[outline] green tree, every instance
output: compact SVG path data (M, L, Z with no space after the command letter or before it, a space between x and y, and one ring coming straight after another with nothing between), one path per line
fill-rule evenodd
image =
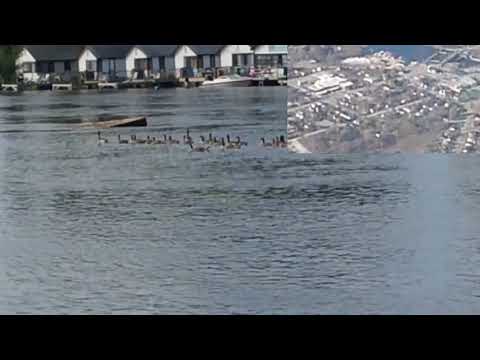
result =
M2 45L0 48L0 83L16 83L16 60L19 55L20 50L17 46L13 45Z

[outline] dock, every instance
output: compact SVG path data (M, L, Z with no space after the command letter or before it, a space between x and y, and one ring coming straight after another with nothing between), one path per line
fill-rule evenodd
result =
M91 127L99 129L105 129L121 127L147 127L147 119L144 117L137 117L135 118L129 118L117 120L100 121L94 122L88 122L80 124L81 127Z
M105 82L107 83L98 83L98 85L97 85L99 90L118 90L119 88L119 84L117 83L111 83Z
M73 85L71 84L52 84L52 90L55 91L72 91L73 89Z

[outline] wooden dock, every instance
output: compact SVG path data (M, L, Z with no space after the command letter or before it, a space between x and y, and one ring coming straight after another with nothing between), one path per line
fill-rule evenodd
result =
M73 85L71 84L52 84L52 90L55 91L73 91Z
M80 127L92 127L98 129L106 129L120 127L147 127L147 121L145 117L137 117L135 118L131 118L116 120L101 121L93 122L89 122L80 124Z

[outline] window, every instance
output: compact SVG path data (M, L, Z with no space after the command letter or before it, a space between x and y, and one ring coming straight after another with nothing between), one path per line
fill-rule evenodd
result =
M86 70L90 72L95 72L97 64L97 62L95 61L90 60L86 61Z
M29 63L24 63L23 66L23 72L26 73L32 73L33 71L33 64L35 63L31 62L27 62Z
M160 56L159 59L159 67L160 71L165 71L166 69L165 61L165 57L164 56Z
M245 54L240 55L242 56L242 64L243 66L247 66L248 64L248 56L249 55Z
M261 67L275 67L276 65L276 61L274 60L278 59L276 55L257 55L256 58L256 66Z
M135 70L138 71L142 71L147 69L147 59L135 59Z
M279 66L283 66L283 57L282 55L278 55L277 61Z
M48 62L47 68L47 72L50 73L55 73L55 66L54 62Z
M70 71L71 71L71 62L69 61L65 61L64 64L64 70L65 72Z
M199 56L197 62L197 68L199 69L203 69L204 65L203 67L203 56Z
M109 62L109 66L108 73L111 75L115 74L115 59L109 59L108 64Z
M215 68L216 66L216 59L215 55L211 55L210 58L210 66L211 68Z
M232 63L233 67L237 67L238 65L238 55L234 54L233 56L232 54Z

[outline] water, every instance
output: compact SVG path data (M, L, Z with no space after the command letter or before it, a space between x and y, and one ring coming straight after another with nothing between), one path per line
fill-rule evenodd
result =
M181 148L169 151L144 146L112 145L97 147L94 134L55 131L67 126L59 119L98 114L105 105L115 105L104 112L111 114L150 112L152 134L167 128L180 136L188 125L194 132L239 133L251 140L285 131L286 88L245 89L173 91L81 96L43 94L1 99L0 128L11 129L0 134L0 313L135 314L153 313L180 314L258 314L477 313L480 309L480 171L480 160L474 156L412 155L357 155L331 156L290 154L284 151L269 151L255 146L238 153L189 154ZM26 121L16 123L12 117L20 114ZM175 115L165 115L162 103ZM132 130L122 130L126 137Z
M405 60L409 62L414 61L421 61L426 59L432 55L436 50L430 46L426 45L370 45L365 49L365 53L372 53L382 51L387 51L391 53L395 56L400 56Z

